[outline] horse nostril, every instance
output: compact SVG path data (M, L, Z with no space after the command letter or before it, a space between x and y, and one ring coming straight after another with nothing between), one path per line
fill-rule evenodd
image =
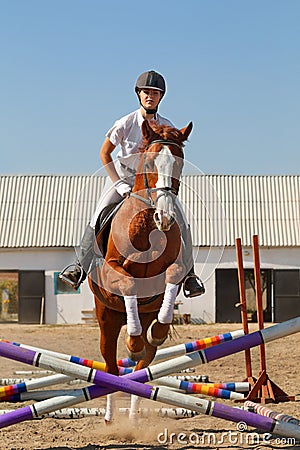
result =
M161 226L161 221L160 223L159 217L157 212L156 211L153 215L153 219L157 228L160 230Z

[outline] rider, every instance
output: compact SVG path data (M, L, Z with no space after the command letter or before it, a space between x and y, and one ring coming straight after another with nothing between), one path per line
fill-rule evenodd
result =
M114 125L108 132L100 150L100 157L108 175L104 189L92 218L86 229L80 245L78 260L75 265L69 266L60 273L59 277L67 284L77 289L90 271L94 255L93 250L93 245L95 238L95 228L99 215L106 207L115 203L120 203L125 196L130 194L135 178L136 160L135 156L142 141L141 126L144 120L148 120L150 124L173 126L171 122L157 113L159 104L166 91L165 81L162 75L154 71L147 71L139 76L134 87L140 103L140 108L116 121ZM184 244L184 261L187 268L187 274L184 280L184 293L186 297L194 297L204 293L205 289L199 277L195 274L192 253L192 242L190 229L181 207L177 212L181 219L180 227ZM117 160L114 164L111 154L119 144L120 150L117 155Z

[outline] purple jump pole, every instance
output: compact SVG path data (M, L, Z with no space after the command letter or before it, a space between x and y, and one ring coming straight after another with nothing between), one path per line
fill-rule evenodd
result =
M185 407L194 411L237 422L243 421L250 426L269 432L273 432L279 435L293 437L300 439L300 427L294 424L279 422L273 419L206 400L188 397L184 394L175 393L167 389L145 385L135 382L138 381L142 383L167 374L174 370L174 362L168 361L146 369L121 377L100 372L96 370L80 366L45 355L28 350L19 348L0 341L0 355L18 361L70 375L106 387L95 392L96 386L82 389L75 399L74 396L58 397L55 406L52 399L3 415L0 419L0 427L7 426L24 420L28 420L59 408L63 404L67 406L82 401L82 395L88 400L95 397L119 390L153 400L181 407ZM184 366L204 363L286 336L300 331L300 317L286 322L255 332L232 341L178 358L180 361L178 365ZM186 358L190 359L189 363ZM218 347L222 348L222 352Z
M207 348L211 346L215 346L228 341L235 339L244 335L243 330L237 330L235 331L226 333L186 343L180 344L174 346L158 349L154 359L154 363L155 362L165 359L173 358L197 351ZM126 358L118 360L118 367L132 367L136 365L136 362L131 360L130 358Z

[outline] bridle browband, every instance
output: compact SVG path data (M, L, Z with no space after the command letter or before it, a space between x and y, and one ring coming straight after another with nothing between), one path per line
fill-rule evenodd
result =
M168 144L177 146L179 148L182 150L182 144L177 144L179 143L170 140L158 139L150 142L146 147L146 151L148 151L148 150L152 145L157 144L159 143L168 145Z
M143 172L144 178L144 184L146 189L148 200L141 196L135 193L131 193L130 195L140 199L147 204L151 204L151 207L155 208L157 203L158 199L164 195L171 196L173 202L174 197L178 195L179 185L177 189L170 187L150 188L148 182L146 170L146 153L152 145L157 144L174 145L182 150L182 144L178 144L178 143L170 140L160 139L151 141L145 148L144 157L144 168ZM158 191L162 191L156 198L154 202L151 194Z

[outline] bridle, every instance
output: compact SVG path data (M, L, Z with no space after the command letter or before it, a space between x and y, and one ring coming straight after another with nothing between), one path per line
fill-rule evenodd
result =
M174 145L182 150L182 144L178 144L178 143L170 140L158 139L152 141L146 146L144 154L143 168L144 182L145 187L147 195L147 199L135 193L131 193L130 195L140 199L141 200L152 207L155 208L158 201L162 196L166 196L171 198L172 202L174 202L174 198L178 195L179 188L169 187L150 188L148 181L146 168L147 164L146 163L146 154L151 146L155 144ZM153 200L152 194L159 191L161 193L157 195L155 200Z

